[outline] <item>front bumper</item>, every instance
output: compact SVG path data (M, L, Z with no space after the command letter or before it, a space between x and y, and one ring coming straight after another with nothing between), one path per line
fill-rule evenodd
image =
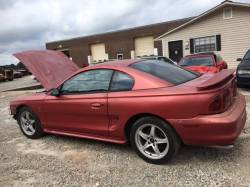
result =
M250 75L237 75L237 85L242 86L250 86Z
M238 94L232 106L226 111L224 113L212 115L200 115L194 118L181 120L180 119L173 121L174 127L184 143L190 145L228 145L233 144L236 139L237 139L241 132L244 127L246 120L246 104L244 96L240 94Z

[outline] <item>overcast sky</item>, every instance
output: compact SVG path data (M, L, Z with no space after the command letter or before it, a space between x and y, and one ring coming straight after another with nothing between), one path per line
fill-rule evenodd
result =
M165 21L193 16L195 16L219 4L223 0L0 0L0 18L1 22L0 29L0 65L15 63L18 61L11 55L16 52L33 49L44 49L46 42L99 33L120 29L143 25ZM246 2L250 3L250 0L240 0L240 2Z

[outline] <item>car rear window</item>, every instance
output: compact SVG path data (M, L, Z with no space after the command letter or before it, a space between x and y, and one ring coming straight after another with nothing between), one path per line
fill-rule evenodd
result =
M145 72L157 77L170 83L176 85L192 80L198 77L199 75L181 68L175 65L168 63L163 62L158 60L144 60L132 64L129 66L140 71Z
M212 57L185 57L187 58L182 58L182 59L179 63L180 66L213 66L214 64Z

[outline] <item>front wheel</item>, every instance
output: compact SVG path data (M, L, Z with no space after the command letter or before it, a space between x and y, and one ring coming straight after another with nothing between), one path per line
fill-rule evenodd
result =
M22 107L18 113L17 120L21 130L24 135L29 138L34 139L39 138L44 135L44 133L39 119L35 113L29 108L27 107Z
M145 117L136 121L132 127L130 135L130 139L132 146L140 157L146 161L150 163L157 164L162 164L167 162L173 158L177 152L180 146L180 141L177 136L173 129L166 123L162 120L154 117Z

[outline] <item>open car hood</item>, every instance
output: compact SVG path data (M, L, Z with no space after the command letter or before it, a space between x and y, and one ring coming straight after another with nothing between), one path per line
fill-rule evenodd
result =
M34 51L27 51L14 54L14 56L20 60L27 68L37 79L47 91L52 89L58 87L61 82L67 78L73 73L80 69L77 65L61 52L57 51L47 50L36 50Z

